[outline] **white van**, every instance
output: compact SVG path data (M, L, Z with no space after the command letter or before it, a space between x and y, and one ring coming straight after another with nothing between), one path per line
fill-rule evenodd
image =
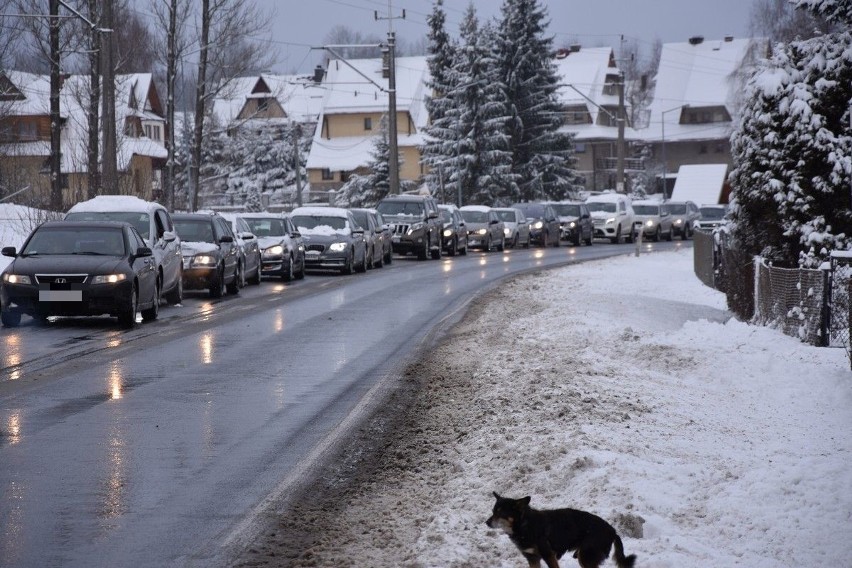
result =
M77 203L66 214L64 219L78 221L123 221L134 225L153 252L160 275L160 295L171 304L177 304L182 301L183 289L182 257L180 243L168 210L159 203L146 201L134 196L105 195Z
M605 193L588 197L586 203L592 216L595 237L608 239L615 244L622 243L625 239L629 242L634 242L634 228L635 216L630 198L625 195L616 193Z

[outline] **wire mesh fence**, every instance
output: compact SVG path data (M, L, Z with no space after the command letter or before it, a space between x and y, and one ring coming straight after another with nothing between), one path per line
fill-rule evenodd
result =
M833 255L830 264L830 276L828 280L829 294L826 310L828 323L827 336L827 345L834 347L843 347L846 351L852 370L852 345L850 345L850 329L852 329L852 259Z
M769 266L764 259L758 258L755 261L755 311L753 319L754 323L778 328L788 335L799 338L803 342L817 346L824 345L824 307L827 290L828 274L821 270L789 269Z

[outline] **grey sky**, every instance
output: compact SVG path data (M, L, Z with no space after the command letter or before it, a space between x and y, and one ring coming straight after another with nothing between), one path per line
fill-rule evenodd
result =
M551 22L548 29L558 46L577 42L587 46L618 46L621 37L638 40L641 52L647 53L655 39L670 42L686 41L690 36L701 35L710 40L730 35L743 38L749 34L749 22L752 0L544 0ZM322 61L322 53L309 47L322 45L328 32L336 25L343 25L364 35L386 36L389 23L388 19L374 20L374 12L387 19L390 4L392 16L401 16L404 8L407 18L392 20L397 37L413 43L427 34L426 19L432 8L433 0L300 0L256 0L260 9L276 13L272 20L272 40L281 53L280 63L274 70L278 72L306 72ZM444 0L448 31L455 36L464 12L471 0ZM499 16L502 0L472 0L481 20Z

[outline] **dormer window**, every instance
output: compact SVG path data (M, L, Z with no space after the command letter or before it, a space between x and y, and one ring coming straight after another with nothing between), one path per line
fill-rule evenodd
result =
M364 120L364 130L367 131L371 131L372 129L372 118L370 117L365 117Z

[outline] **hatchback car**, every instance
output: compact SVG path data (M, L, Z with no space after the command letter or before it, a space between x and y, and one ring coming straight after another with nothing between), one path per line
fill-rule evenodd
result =
M305 278L305 246L302 236L295 228L289 215L269 213L244 213L239 216L246 222L251 230L257 237L260 250L262 263L261 272L263 276L279 277L286 281Z
M701 216L698 206L693 201L667 201L665 204L672 216L672 224L675 236L680 236L682 240L688 239L694 231L694 224Z
M454 256L457 254L466 255L468 247L468 240L466 224L459 210L455 205L449 204L439 204L439 210L443 224L442 239L442 249L450 256Z
M70 221L108 221L129 222L135 227L153 252L153 258L156 263L160 280L160 292L169 304L177 304L182 301L183 291L182 259L180 241L175 231L170 212L160 203L145 201L133 196L123 196L107 195L80 202L71 207L63 218Z
M634 224L637 236L641 234L642 238L651 239L658 242L664 238L669 241L672 241L674 232L671 214L663 203L657 201L641 200L633 202L634 218Z
M367 247L367 251L366 256L368 269L375 268L381 268L384 263L384 235L381 227L374 213L368 209L360 208L351 208L350 210L359 226L364 230L364 236Z
M589 245L593 245L594 232L594 228L589 210L584 202L563 201L551 204L559 217L561 239L571 242L574 246L579 246L583 243Z
M528 202L530 203L517 203L512 205L513 208L521 209L530 225L531 238L532 242L544 247L549 246L559 247L560 243L560 228L558 215L550 204L544 203Z
M14 247L4 247L1 254L15 259L4 270L0 287L0 319L5 326L18 326L23 313L43 321L50 316L90 316L107 315L116 317L122 326L129 327L135 324L137 311L141 310L143 321L150 321L158 318L160 298L158 270L152 251L137 230L130 223L50 221L37 227L26 240L19 253Z
M239 271L241 279L240 287L244 287L248 283L258 285L261 281L261 251L259 245L258 239L242 216L229 213L220 213L230 224L240 250L240 259L241 265Z
M220 298L225 295L225 290L232 294L238 293L241 285L240 264L240 250L230 225L224 218L216 214L200 213L180 213L173 216L176 229L182 240L184 289L208 289L211 297Z
M465 222L468 233L468 247L478 247L487 252L496 247L500 252L505 249L504 223L499 218L497 214L491 207L478 205L468 205L458 208Z
M504 224L504 231L506 246L514 248L522 246L527 249L531 243L530 225L522 211L515 208L493 208L498 217Z
M291 216L293 223L305 241L305 255L307 269L330 269L337 270L344 274L351 274L356 270L363 273L367 270L366 245L363 229L359 226L351 212L347 209L331 207L298 207L292 211Z

